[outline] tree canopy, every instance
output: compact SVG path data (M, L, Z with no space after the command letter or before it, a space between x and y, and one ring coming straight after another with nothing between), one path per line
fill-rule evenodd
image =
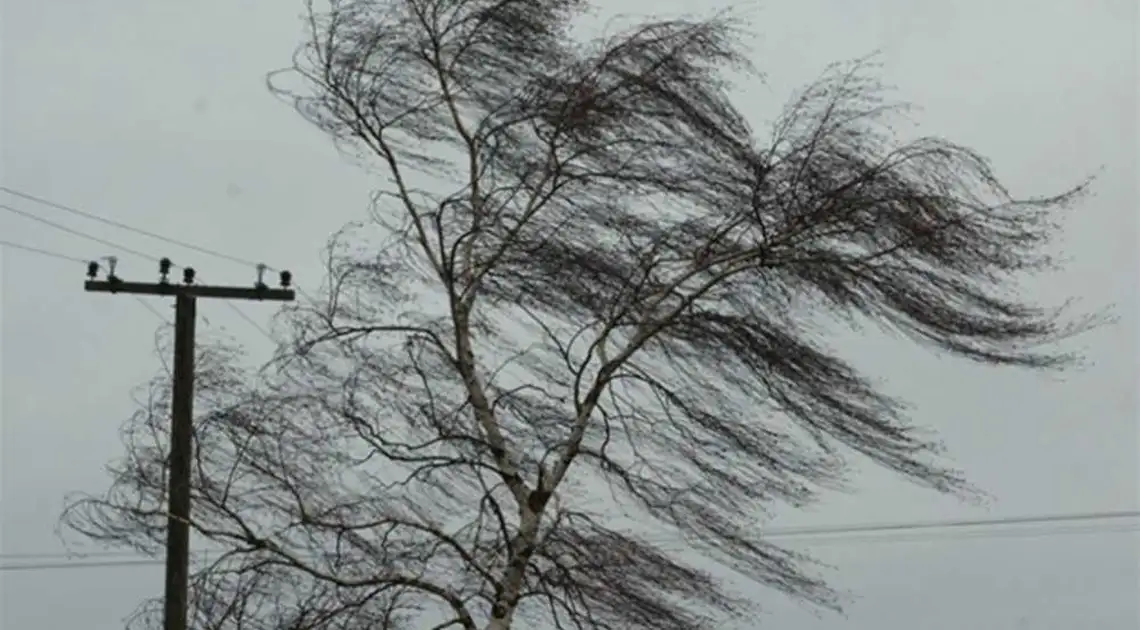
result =
M825 489L843 487L852 458L864 458L941 493L971 493L964 475L942 463L938 441L913 423L903 402L886 394L823 341L816 315L851 324L872 322L936 351L990 365L1059 370L1075 359L1055 344L1091 324L1054 307L1030 303L1013 291L1020 275L1051 269L1049 239L1086 186L1043 197L1014 198L977 152L941 138L898 139L890 125L906 106L890 100L867 60L834 66L800 93L762 134L731 96L731 78L753 71L732 16L648 21L584 43L572 28L588 4L571 0L338 0L309 12L309 36L289 74L301 87L273 86L306 118L385 177L368 218L333 236L321 295L281 315L291 330L270 370L243 374L224 346L206 346L199 363L193 529L212 549L194 573L195 627L231 630L457 628L695 629L724 627L725 616L751 614L759 602L726 589L722 577L678 550L678 544L758 583L827 609L841 603L808 559L765 540L756 510L774 504L806 505ZM168 386L160 375L143 410L128 423L126 457L113 468L109 494L79 499L65 513L67 525L91 538L156 552L163 543ZM144 608L139 627L154 624Z

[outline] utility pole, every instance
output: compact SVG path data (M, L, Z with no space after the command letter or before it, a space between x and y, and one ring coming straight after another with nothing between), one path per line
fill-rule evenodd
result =
M292 301L296 295L290 287L292 278L289 271L280 271L280 288L270 288L263 281L265 266L259 264L257 282L251 287L198 285L194 283L195 271L190 267L183 268L182 284L171 283L168 277L173 265L169 259L163 258L159 264L160 280L156 283L125 282L115 275L115 258L108 258L108 271L105 280L97 279L101 267L95 262L89 263L85 291L118 294L173 296L176 300L171 436L168 481L168 515L164 604L164 630L188 630L188 595L191 498L191 467L193 459L193 406L196 304L197 298L285 301Z

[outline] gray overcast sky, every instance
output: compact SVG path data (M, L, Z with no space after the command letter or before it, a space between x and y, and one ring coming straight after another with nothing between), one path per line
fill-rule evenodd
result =
M769 76L768 84L747 86L739 95L760 128L795 88L816 77L826 63L882 49L885 75L903 98L921 104L918 132L948 136L988 154L1017 194L1058 192L1103 165L1096 195L1069 220L1063 245L1072 262L1066 272L1029 286L1042 299L1084 298L1091 304L1116 303L1120 322L1085 339L1094 366L1061 380L942 361L879 337L850 338L847 349L914 403L919 421L940 431L957 463L998 499L988 508L966 506L901 484L880 471L861 474L859 495L834 497L810 511L778 513L775 525L811 525L1132 509L1138 504L1137 359L1137 8L1133 0L770 0L752 11L757 29L756 62ZM302 286L318 285L319 247L341 223L363 216L373 179L336 154L328 141L265 91L264 73L287 63L300 35L300 3L275 0L160 2L153 0L4 0L1 17L3 50L0 90L0 182L151 230L296 271ZM103 464L119 453L117 429L133 408L129 392L157 369L152 333L159 320L132 298L84 294L81 266L4 248L2 258L2 514L0 544L3 554L62 551L53 529L66 492L104 487ZM846 618L814 616L770 591L756 594L771 607L761 626L792 630L1126 629L1140 627L1139 534L1101 533L1063 536L972 538L802 546L834 566L833 582L859 596ZM1 573L0 629L76 628L113 630L141 599L161 592L160 567ZM1 194L0 201L132 247L194 265L211 282L251 282L255 271L93 224ZM84 258L112 254L107 248L0 211L0 238ZM211 327L226 327L261 358L271 347L258 331L220 304L204 304L200 310ZM609 2L606 10L670 12L705 7L677 0ZM121 274L146 279L154 266L121 253ZM273 307L251 305L244 312L266 323Z

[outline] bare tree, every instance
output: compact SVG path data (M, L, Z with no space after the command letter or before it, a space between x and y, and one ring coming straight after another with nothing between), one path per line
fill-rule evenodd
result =
M194 530L213 546L196 573L195 605L200 627L237 630L405 628L559 628L680 630L723 627L726 615L750 613L757 603L732 593L715 573L678 552L679 544L752 580L826 609L841 602L808 560L765 541L756 510L774 503L807 504L823 489L843 487L849 456L861 456L941 493L971 493L962 475L940 463L938 443L912 425L903 407L827 347L815 331L822 321L872 322L936 350L987 364L1054 370L1074 359L1053 344L1089 324L1010 296L1017 275L1051 267L1047 246L1058 211L1070 207L1084 186L1053 197L1015 199L977 153L935 137L900 143L888 130L902 106L888 101L866 62L835 66L792 101L763 142L728 98L727 71L750 72L731 19L648 21L584 45L570 28L587 4L572 0L343 0L310 12L310 36L292 71L306 87L285 91L305 117L388 177L368 222L349 227L331 241L323 301L289 312L294 337L271 371L237 377L227 361L203 362L198 422ZM77 501L64 518L85 536L153 551L161 542L166 398L161 395L136 419L110 495Z

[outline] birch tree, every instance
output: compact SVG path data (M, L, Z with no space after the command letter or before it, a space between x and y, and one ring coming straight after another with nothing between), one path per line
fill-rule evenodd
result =
M725 627L731 617L753 614L759 602L729 590L713 562L768 588L830 610L842 602L809 559L767 541L756 515L768 505L805 506L826 489L844 487L852 461L867 460L940 493L970 494L964 475L943 463L939 443L817 333L822 322L874 325L933 350L992 366L1058 370L1074 359L1056 344L1089 324L1054 307L1026 302L1010 291L1021 275L1050 269L1049 238L1085 187L1024 199L1008 193L982 155L933 136L902 142L889 129L904 105L889 101L867 62L836 65L794 97L771 127L754 130L744 107L731 101L731 78L754 76L730 17L649 21L585 42L572 27L589 6L576 0L339 0L309 11L309 39L273 89L383 181L368 217L329 241L327 279L318 300L285 314L292 336L271 370L241 376L215 360L199 394L193 525L196 538L211 549L194 574L195 627L233 630L450 628L497 630L536 628L683 630ZM150 404L133 421L111 493L76 501L65 516L68 526L92 538L155 552L161 550L167 391L160 379ZM156 627L144 608L138 627Z

